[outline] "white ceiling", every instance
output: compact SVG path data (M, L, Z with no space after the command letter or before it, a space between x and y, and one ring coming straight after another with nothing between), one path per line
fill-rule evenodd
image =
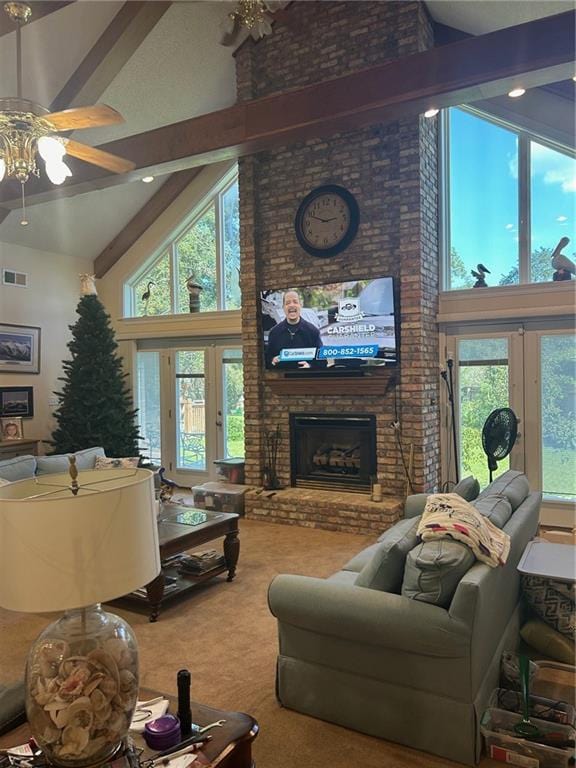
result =
M126 118L126 124L105 129L77 132L75 138L90 144L97 144L216 110L233 104L236 98L233 49L220 46L220 22L230 10L231 2L183 0L171 6L98 100L117 108ZM162 184L162 177L149 185L136 182L33 206L28 211L29 226L23 229L19 224L20 212L14 210L0 226L0 240L81 257L95 258ZM49 105L123 4L114 0L80 0L34 22L23 30L24 97ZM574 8L572 0L538 2L517 0L429 0L427 4L434 20L473 34L480 34ZM15 34L0 37L0 96L14 95L15 90Z

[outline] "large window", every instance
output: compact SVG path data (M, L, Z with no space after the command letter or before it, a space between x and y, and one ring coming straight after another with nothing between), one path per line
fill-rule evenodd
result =
M560 239L565 236L572 242L562 252L571 259L575 259L576 225L576 158L569 149L537 140L525 132L468 109L452 108L447 111L444 121L445 173L444 183L445 217L445 256L444 289L472 288L477 280L471 273L482 263L490 272L486 277L487 286L511 285L521 283L550 281L554 278L551 256Z
M188 313L192 311L207 312L240 309L239 269L240 265L239 231L238 181L235 174L225 178L216 190L196 209L192 215L162 248L127 283L125 289L125 315L135 317L153 316ZM190 284L199 297L195 302L189 288Z

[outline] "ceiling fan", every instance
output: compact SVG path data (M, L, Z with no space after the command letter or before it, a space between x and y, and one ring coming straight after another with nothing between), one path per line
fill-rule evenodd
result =
M103 104L69 109L52 113L46 108L35 102L22 98L22 74L21 27L29 21L32 13L30 6L22 2L6 2L3 9L16 25L17 79L17 97L0 97L0 182L4 177L17 179L21 184L24 210L24 185L31 175L40 176L40 169L37 162L39 154L42 159L47 176L54 185L62 184L72 173L62 158L67 154L115 173L124 173L134 169L135 163L110 153L57 134L62 132L111 125L124 122L123 117L115 109ZM23 211L22 225L27 224Z

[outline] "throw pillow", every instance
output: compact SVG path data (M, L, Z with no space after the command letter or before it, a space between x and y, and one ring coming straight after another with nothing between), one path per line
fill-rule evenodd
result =
M522 590L524 597L535 613L555 630L569 637L573 637L576 630L576 608L575 593L576 585L560 582L550 579L537 576L522 575Z
M471 475L460 480L454 487L452 491L468 501L472 501L477 498L480 488L478 480Z
M522 639L529 645L540 653L548 657L569 665L574 665L575 657L574 646L574 642L555 630L540 619L536 618L528 621L522 628L520 632Z
M490 494L477 499L473 503L473 507L500 529L502 529L512 515L512 506L506 497L499 494Z
M37 465L36 456L30 455L23 455L10 459L4 460L0 462L0 477L11 482L34 477Z
M405 562L408 552L416 546L418 540L416 532L420 518L414 518L400 521L386 533L372 557L361 570L354 583L354 585L399 594L401 588Z
M475 558L470 548L460 542L446 539L424 542L409 552L406 561L401 593L405 597L430 603L447 608L461 579L464 575L475 562Z
M97 470L110 469L114 469L137 468L141 457L112 458L97 456L96 459L94 468Z
M477 559L493 568L506 562L510 548L510 536L499 529L486 518L481 515L472 505L457 494L448 494L433 494L429 496L417 532L423 541L451 538L464 543L471 548Z

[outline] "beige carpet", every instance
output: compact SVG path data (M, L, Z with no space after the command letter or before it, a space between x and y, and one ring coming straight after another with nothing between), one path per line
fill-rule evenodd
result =
M276 624L267 607L267 587L276 573L289 572L326 577L372 540L363 536L242 520L240 533L241 549L238 571L234 583L228 584L223 576L196 590L183 600L164 609L157 624L149 624L146 615L119 609L113 609L128 620L137 634L141 656L142 685L176 694L176 671L185 667L192 672L192 697L215 707L248 712L258 720L261 731L254 745L254 754L258 768L324 768L349 768L356 765L366 768L439 768L457 764L282 709L275 700L274 690L276 644ZM31 642L52 617L11 613L0 610L0 682L7 682L22 675L27 650ZM481 764L483 768L499 765L486 759Z

